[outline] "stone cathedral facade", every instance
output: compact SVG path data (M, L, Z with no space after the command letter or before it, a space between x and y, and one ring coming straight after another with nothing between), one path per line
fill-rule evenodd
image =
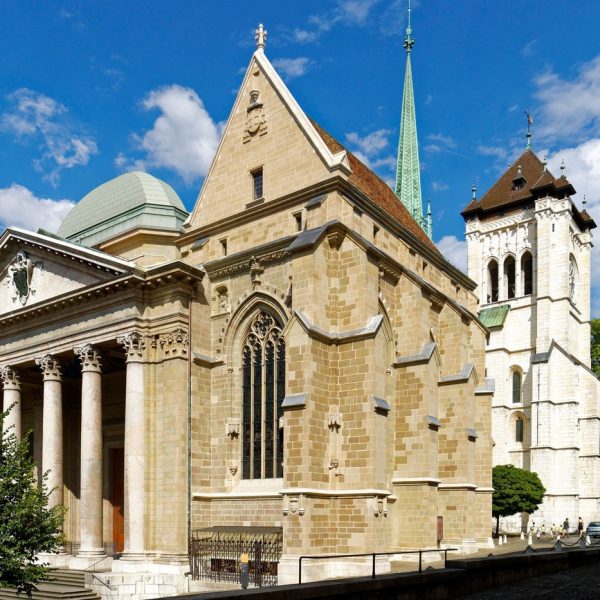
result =
M565 176L555 177L529 147L480 200L475 197L462 213L466 222L469 276L479 284L480 318L491 331L486 351L486 368L496 387L493 403L494 464L512 464L538 473L546 489L544 504L531 517L537 526L561 524L567 517L573 527L580 515L586 524L600 515L600 406L599 381L590 369L590 257L594 222L585 209L579 210L572 199L575 189ZM528 524L525 516L505 519L505 528L518 531Z
M102 561L106 578L127 598L126 584L172 586L136 590L145 597L183 590L190 541L228 534L280 536L281 550L277 567L279 583L297 581L299 555L380 551L457 546L466 553L490 545L492 439L490 405L494 387L484 376L486 329L476 317L475 283L446 260L387 185L304 113L265 55L260 35L215 157L191 215L187 215L172 187L144 173L128 173L100 186L83 199L66 218L57 235L8 228L0 238L0 360L5 406L15 404L5 425L33 433L32 451L40 470L49 470L53 501L66 504L65 549L54 562L79 568ZM356 563L341 559L306 565L304 579L356 573ZM223 556L205 556L205 570L223 564Z

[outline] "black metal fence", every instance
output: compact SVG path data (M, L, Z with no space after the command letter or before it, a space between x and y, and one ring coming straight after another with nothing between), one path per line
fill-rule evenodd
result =
M281 557L283 544L283 528L251 527L235 527L222 526L192 531L189 547L190 570L193 579L239 583L241 571L241 559L244 554L248 557L250 585L258 587L277 585L279 561Z

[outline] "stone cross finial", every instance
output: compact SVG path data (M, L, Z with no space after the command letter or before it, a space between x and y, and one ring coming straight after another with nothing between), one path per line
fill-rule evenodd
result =
M263 49L265 48L268 32L264 27L262 23L260 23L255 33L256 45L257 49Z

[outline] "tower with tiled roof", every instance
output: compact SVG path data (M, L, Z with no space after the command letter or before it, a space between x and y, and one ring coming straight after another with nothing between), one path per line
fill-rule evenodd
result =
M425 216L423 212L421 188L415 103L412 79L411 54L415 41L412 35L412 30L410 22L411 10L409 1L408 16L408 25L406 31L406 36L403 46L407 53L407 57L403 95L396 175L395 194L406 207L416 222L420 225L430 238L432 237L432 225L430 208Z
M580 210L574 201L575 189L563 172L557 178L532 150L529 131L526 149L479 200L473 187L473 198L462 212L466 225L469 276L477 282L480 305L479 318L490 330L486 354L486 373L495 380L496 389L492 405L492 428L495 444L493 456L494 464L512 464L538 473L546 489L545 501L530 518L538 526L562 523L567 516L572 524L581 515L586 522L596 517L600 508L600 383L590 369L590 263L594 222L585 209ZM527 520L516 515L505 520L504 527L519 532Z

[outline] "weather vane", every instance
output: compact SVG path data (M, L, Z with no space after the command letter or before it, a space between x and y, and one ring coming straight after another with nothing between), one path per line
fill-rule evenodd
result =
M411 5L410 0L408 2L408 22L406 30L406 36L404 41L403 46L406 49L407 53L410 53L415 42L414 38L411 37L412 32L411 25Z
M526 115L527 119L527 148L531 148L531 126L532 126L534 122L531 110L530 108L529 110L525 110L524 113Z

